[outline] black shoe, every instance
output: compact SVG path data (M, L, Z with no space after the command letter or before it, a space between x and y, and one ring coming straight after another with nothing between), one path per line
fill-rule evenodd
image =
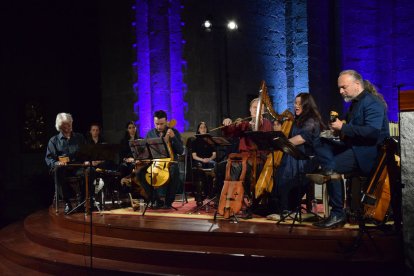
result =
M316 184L323 184L331 180L338 180L342 178L342 176L331 169L327 170L323 170L317 173L307 174L306 173L306 177Z
M319 222L314 223L313 225L320 228L330 229L343 227L345 225L346 221L346 216L344 215L335 216L331 215L325 220L323 220Z
M151 203L153 204L151 205L152 209L158 209L163 208L164 204L164 201L160 199L157 199Z
M251 209L252 208L247 208L249 209L244 210L243 214L242 219L246 220L254 218L253 217L253 213Z
M65 202L64 213L66 215L70 212L71 212L73 208L72 207L71 203L67 202L66 204Z
M320 219L312 224L313 226L320 227L320 225L325 223L329 218L330 217L326 217L321 219Z

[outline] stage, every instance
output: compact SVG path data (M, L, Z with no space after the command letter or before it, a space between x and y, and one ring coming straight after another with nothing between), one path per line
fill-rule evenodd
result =
M214 222L214 209L188 214L195 206L195 202L190 200L189 203L175 202L176 210L148 210L144 216L128 207L93 213L92 217L79 212L69 216L63 215L63 209L57 215L52 207L33 213L24 220L7 226L1 230L0 257L0 271L2 275L29 274L33 275L54 274L73 275L74 273L108 275L114 274L201 275L296 275L302 273L309 275L346 275L350 273L371 271L378 275L401 272L403 268L401 242L399 236L390 232L375 230L371 232L372 242L365 234L360 246L354 250L350 250L358 234L358 226L347 224L343 229L323 230L315 228L308 222L295 224L290 234L291 218L278 225L273 221L258 217L248 220L240 219L238 224L219 218ZM333 272L335 266L340 269Z

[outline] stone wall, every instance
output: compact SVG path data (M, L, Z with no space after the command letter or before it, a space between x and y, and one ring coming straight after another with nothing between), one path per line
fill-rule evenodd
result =
M280 112L293 107L294 96L300 92L309 90L308 84L307 22L306 5L307 1L283 1L279 0L265 1L222 1L183 1L184 5L183 18L185 25L183 32L186 42L184 53L187 64L185 78L188 88L186 99L188 106L186 117L190 124L190 130L196 126L199 121L205 121L211 126L218 126L225 117L235 118L249 116L248 106L251 99L258 96L261 79L267 82L269 93L273 97L275 109ZM239 27L237 32L227 32L224 25L231 19L236 20ZM205 32L201 26L202 22L208 18L213 22L212 32Z
M414 34L411 30L414 25L414 19L412 15L414 11L414 2L409 0L393 1L383 1L369 0L365 1L351 0L341 0L338 7L339 27L338 32L340 39L341 69L354 69L360 72L364 78L369 80L378 87L388 104L390 121L398 121L398 92L397 85L404 84L404 89L414 89L414 83L412 77L414 73Z
M412 269L414 269L414 170L413 172L414 164L414 136L412 135L414 132L414 112L401 112L400 116L401 120L400 124L401 128L400 134L401 148L401 171L402 183L404 187L402 191L402 202L403 224L404 247L406 259L406 264Z

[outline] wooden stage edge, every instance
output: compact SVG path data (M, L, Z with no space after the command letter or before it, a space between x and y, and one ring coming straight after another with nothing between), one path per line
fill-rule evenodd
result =
M17 274L45 275L49 274L72 275L76 273L92 275L154 274L163 275L279 275L306 273L310 275L346 275L357 272L374 272L378 275L403 272L402 242L400 236L376 230L370 232L372 240L365 234L359 247L351 251L358 234L358 229L347 228L331 230L320 230L308 225L295 225L290 233L290 224L262 223L244 221L239 223L231 223L227 220L193 219L151 215L139 216L93 213L92 217L77 213L70 216L55 213L53 207L30 215L23 221L12 224L1 229L0 252L0 275L11 275L10 270Z

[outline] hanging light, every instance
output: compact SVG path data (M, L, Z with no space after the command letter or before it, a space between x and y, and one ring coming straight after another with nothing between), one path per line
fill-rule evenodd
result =
M237 30L238 27L236 22L233 20L232 20L228 22L227 27L228 29L232 31Z
M207 20L205 20L203 24L203 28L204 26L205 30L210 31L212 27L212 25L211 21Z

